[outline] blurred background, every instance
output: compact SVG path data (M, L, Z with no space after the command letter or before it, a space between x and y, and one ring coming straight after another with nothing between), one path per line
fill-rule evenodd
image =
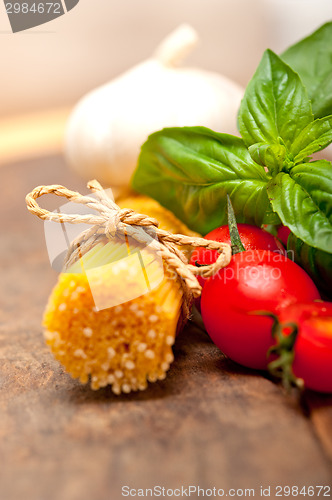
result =
M80 0L78 5L67 14L51 22L24 32L12 34L4 6L0 5L1 82L0 105L0 118L52 108L72 105L89 90L111 79L133 65L148 57L162 38L183 22L191 24L197 31L200 37L200 43L184 64L220 72L245 86L255 70L264 49L268 47L279 53L289 45L312 31L325 21L332 19L332 0L122 0Z
M64 149L64 132L68 117L73 107L81 97L93 89L109 81L150 56L162 39L183 23L191 25L199 35L199 43L184 61L185 67L197 67L224 75L245 87L252 76L264 51L268 47L279 54L290 45L309 34L322 24L332 19L332 0L125 0L121 2L113 0L80 0L76 7L64 15L48 23L22 32L12 33L4 5L0 5L1 84L0 101L0 166L16 161L62 153ZM148 135L142 133L139 144L143 143ZM227 128L221 129L226 132L235 133ZM162 125L175 126L174 122ZM210 128L222 130L209 124Z

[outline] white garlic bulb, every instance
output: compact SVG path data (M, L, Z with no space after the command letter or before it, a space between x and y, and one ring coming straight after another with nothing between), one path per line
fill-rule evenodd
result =
M182 25L164 40L151 58L131 69L109 83L91 92L78 103L70 116L66 134L65 152L69 164L85 179L96 178L105 185L121 188L128 187L136 165L141 146L150 134L165 127L202 125L217 131L236 134L236 117L244 90L239 85L218 74L199 69L176 67L179 63L197 42L197 34L189 25Z

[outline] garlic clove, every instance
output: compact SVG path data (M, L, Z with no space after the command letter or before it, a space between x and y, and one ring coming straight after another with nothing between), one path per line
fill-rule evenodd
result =
M156 59L166 66L171 66L175 67L179 65L193 49L198 44L198 34L189 24L182 24L161 42L153 54L153 58Z

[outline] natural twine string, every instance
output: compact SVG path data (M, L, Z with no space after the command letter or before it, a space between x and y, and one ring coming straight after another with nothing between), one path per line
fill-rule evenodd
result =
M95 245L96 241L101 237L113 238L116 234L119 238L131 237L136 241L146 245L146 233L159 237L149 241L149 248L157 253L182 279L182 284L184 291L184 316L189 317L189 305L194 297L199 297L202 289L196 277L198 275L207 278L218 272L222 268L228 265L231 259L231 245L197 237L191 237L179 234L173 234L158 227L158 221L151 217L136 212L128 208L120 209L116 203L110 199L97 181L93 180L88 183L88 188L95 194L96 199L89 196L84 196L61 185L38 186L26 196L27 209L41 219L62 223L79 224L83 223L93 226L80 234L80 235L71 245L67 254L65 266L68 268L91 248ZM71 214L52 212L40 207L36 201L40 197L47 194L53 194L66 198L72 202L85 205L98 214ZM220 255L215 263L199 267L190 265L184 253L178 249L178 246L204 247L211 250L217 250ZM139 228L144 227L144 232Z

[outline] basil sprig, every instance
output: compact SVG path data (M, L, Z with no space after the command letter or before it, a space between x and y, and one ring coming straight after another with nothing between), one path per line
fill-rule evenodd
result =
M332 115L315 118L307 91L298 74L271 50L267 50L246 90L240 108L238 122L242 139L231 135L217 133L203 127L168 128L151 135L142 148L137 168L132 181L133 188L154 198L170 209L191 228L203 234L222 224L226 224L226 195L230 196L238 222L276 224L280 221L289 227L294 234L309 245L327 252L332 252L332 164L326 160L312 161L310 156L332 142ZM317 43L313 36L313 44Z

